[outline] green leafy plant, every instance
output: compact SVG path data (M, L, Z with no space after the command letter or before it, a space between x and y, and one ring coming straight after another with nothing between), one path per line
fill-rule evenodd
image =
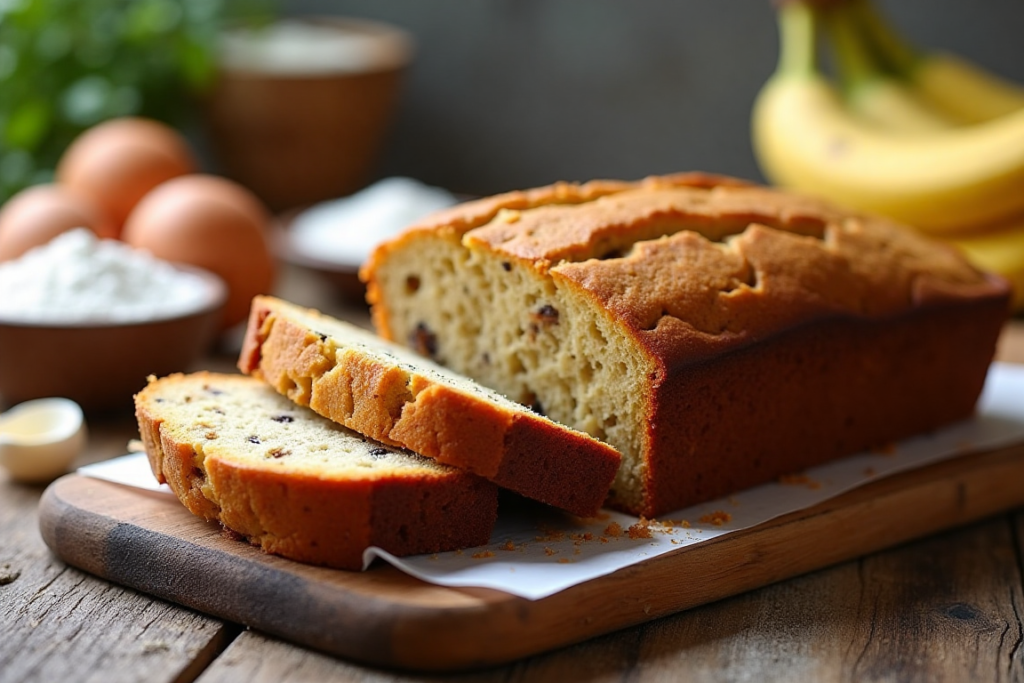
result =
M215 73L215 52L218 33L225 22L269 16L271 9L267 0L0 0L0 202L27 185L50 180L58 157L75 136L96 123L116 116L143 115L180 126L193 107L194 96L210 83Z

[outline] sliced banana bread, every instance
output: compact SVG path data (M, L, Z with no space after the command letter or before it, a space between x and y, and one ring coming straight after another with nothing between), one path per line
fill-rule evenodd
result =
M954 251L886 220L854 214L826 203L726 178L687 173L632 182L567 183L475 201L439 213L377 249L362 271L378 332L523 403L540 406L549 417L605 440L624 454L610 503L633 513L659 514L756 484L805 467L971 415L1008 310L1007 282L974 270Z
M190 511L243 536L270 553L304 562L346 569L361 569L363 551L372 544L397 555L437 552L487 543L497 512L497 487L480 477L369 440L287 400L256 379L239 375L199 373L152 380L135 398L136 412L147 455L156 478L167 484Z
M271 297L259 296L253 301L249 325L239 362L240 370L263 379L280 393L326 417L379 441L408 449L481 476L520 494L586 517L596 514L605 500L621 458L618 452L588 435L568 429L487 388L355 326Z

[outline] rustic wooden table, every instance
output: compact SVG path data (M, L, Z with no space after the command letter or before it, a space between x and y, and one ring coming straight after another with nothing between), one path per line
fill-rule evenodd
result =
M417 676L372 669L338 660L106 582L61 563L44 545L38 531L37 505L43 488L14 484L0 470L0 683L27 681L202 681L397 681L401 680L530 681L598 680L669 681L807 680L812 681L1024 681L1024 511L1020 510L623 631L495 669L456 676ZM325 283L308 272L286 270L280 286L280 295L366 324L365 310L340 304ZM119 455L137 431L130 415L90 420L90 443L78 465ZM998 353L1000 359L1024 364L1024 320L1017 318L1005 331ZM230 356L206 358L205 367L229 369Z

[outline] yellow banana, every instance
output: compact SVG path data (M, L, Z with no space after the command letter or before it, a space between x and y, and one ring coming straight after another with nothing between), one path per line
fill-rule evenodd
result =
M866 122L881 129L905 135L925 135L950 129L956 125L954 121L931 107L906 85L906 81L888 74L863 34L857 3L846 2L824 7L811 6L824 23L838 68L845 100L850 110Z
M1024 109L1024 90L1015 84L983 71L953 54L934 53L917 66L913 78L914 89L927 101L962 124L983 123Z
M1024 309L1024 216L1011 223L992 230L977 234L952 236L945 241L961 250L968 259L979 269L1000 274L1010 280L1014 289L1013 307L1019 311Z
M975 65L955 55L941 52L922 53L910 45L887 24L869 0L851 0L849 10L856 16L861 28L883 60L899 79L904 81L918 97L960 124L977 124L1002 117L1024 108L1024 87L983 70Z
M801 2L787 2L778 9L782 45L778 69L759 94L753 112L753 141L756 154L766 176L777 184L824 196L859 209L887 215L931 233L946 233L970 226L991 223L1024 212L1024 111L987 123L926 136L905 137L871 127L850 114L829 82L818 71L815 55L817 28L813 12Z

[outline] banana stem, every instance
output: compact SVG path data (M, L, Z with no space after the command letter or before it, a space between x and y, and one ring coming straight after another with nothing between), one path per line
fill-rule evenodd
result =
M870 0L855 0L849 4L853 19L858 22L867 39L881 59L883 67L898 77L908 78L922 58L921 53L904 39L883 17Z
M840 81L847 95L864 84L876 80L884 73L870 47L866 44L857 24L857 17L851 12L852 4L848 3L826 12L823 18L838 64Z
M777 18L780 36L779 59L776 70L776 76L810 76L818 73L817 39L817 22L815 14L809 6L802 2L786 2L777 9Z

